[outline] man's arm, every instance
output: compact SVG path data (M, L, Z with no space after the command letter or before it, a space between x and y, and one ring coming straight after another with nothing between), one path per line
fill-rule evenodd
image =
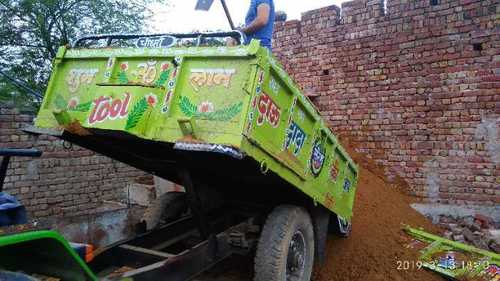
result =
M265 26L266 26L269 20L270 16L271 8L269 4L263 3L257 7L257 16L254 21L253 21L247 26L240 30L246 34L252 34L256 32Z

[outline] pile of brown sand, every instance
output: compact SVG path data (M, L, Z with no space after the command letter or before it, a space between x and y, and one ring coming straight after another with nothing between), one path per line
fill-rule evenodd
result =
M443 280L440 276L424 269L418 269L416 265L418 252L404 247L408 237L402 230L402 224L407 224L416 227L422 227L428 232L440 233L439 229L433 225L424 217L410 207L411 199L405 195L396 187L388 184L365 167L361 167L360 176L354 210L353 229L350 237L346 239L342 238L332 237L328 240L327 260L324 265L316 269L314 281L386 281L393 280L416 281L434 281ZM400 267L405 260L410 265L410 269L404 270Z

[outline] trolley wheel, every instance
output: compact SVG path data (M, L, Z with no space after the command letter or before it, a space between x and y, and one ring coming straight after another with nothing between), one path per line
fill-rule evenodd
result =
M268 217L264 225L260 238L257 249L255 261L255 281L309 281L311 277L314 260L314 231L310 216L304 208L288 205L282 205L275 208Z

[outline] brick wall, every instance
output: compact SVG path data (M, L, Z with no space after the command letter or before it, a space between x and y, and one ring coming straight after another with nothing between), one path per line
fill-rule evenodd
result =
M319 96L312 98L336 134L346 137L358 152L366 153L385 169L386 176L391 180L402 179L408 183L410 192L426 201L447 203L491 205L500 204L500 29L499 24L500 4L498 0L437 0L437 5L431 5L431 0L389 0L385 2L381 0L355 0L343 4L342 9L332 6L304 13L301 20L276 23L274 53L306 93Z
M51 216L72 216L92 213L99 209L104 201L124 201L127 197L125 189L128 184L144 176L144 173L131 167L96 154L88 150L76 146L66 149L61 140L44 135L36 136L26 134L21 131L22 127L31 123L33 116L20 113L16 110L0 106L0 148L36 148L42 150L44 154L41 158L12 158L4 187L5 191L15 196L27 207L30 217L39 219Z

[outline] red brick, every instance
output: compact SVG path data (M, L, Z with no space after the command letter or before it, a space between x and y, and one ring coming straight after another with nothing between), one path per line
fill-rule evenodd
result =
M104 198L114 201L121 201L126 198L123 189L128 183L133 182L138 178L146 175L143 172L76 146L71 150L63 149L58 139L52 137L42 136L35 138L24 133L19 129L31 122L34 116L24 115L19 115L15 109L0 108L0 147L21 148L38 148L45 152L41 158L36 160L24 158L14 158L9 166L8 175L4 187L6 192L18 197L26 207L31 217L39 219L55 215L62 215L69 216L76 215L79 211L79 206L85 206L87 212L92 211L93 207L88 204L88 194L91 190L94 194L100 191L102 196L92 198L93 202L102 202ZM28 175L28 163L35 163L36 175ZM102 182L108 180L112 183L107 186L103 186ZM120 178L120 181L111 181L110 178ZM90 171L99 171L93 175L90 175Z
M413 155L411 159L405 159L406 166L413 168L402 175L412 189L425 188L426 182L416 183L430 171L423 164L433 159L443 166L447 163L454 164L456 168L436 168L448 179L446 184L463 188L461 192L448 194L447 203L465 203L492 204L483 197L469 196L473 186L485 185L475 180L475 174L500 174L486 149L487 139L475 137L480 129L489 127L485 123L500 116L500 101L498 76L492 70L500 68L500 58L493 46L497 39L494 30L495 9L472 15L479 24L461 18L464 10L481 4L481 0L450 0L432 9L433 17L424 17L429 6L400 6L399 1L389 1L388 16L384 17L375 15L360 1L355 0L345 4L349 7L344 14L344 22L336 24L328 36L328 40L316 40L319 34L324 34L326 30L314 23L296 21L289 27L281 24L273 42L280 48L274 49L274 53L286 66L287 71L303 86L313 84L322 98L320 110L333 127L335 133L349 136L356 141L355 145L358 150L368 154L391 171L396 171L401 161L384 161L388 159L403 159L400 155ZM470 40L457 45L455 38L469 38L470 33L485 48L482 52L474 51ZM321 64L328 65L329 71L339 76L327 81L327 90L321 79ZM319 22L326 21L328 16L313 10L307 14ZM427 193L419 190L418 196L426 197ZM425 23L432 25L432 29L424 30ZM355 17L359 14L367 14L367 18ZM409 18L403 26L400 18ZM460 175L472 180L466 181L455 175ZM403 27L414 32L410 35ZM321 53L312 51L317 48Z

